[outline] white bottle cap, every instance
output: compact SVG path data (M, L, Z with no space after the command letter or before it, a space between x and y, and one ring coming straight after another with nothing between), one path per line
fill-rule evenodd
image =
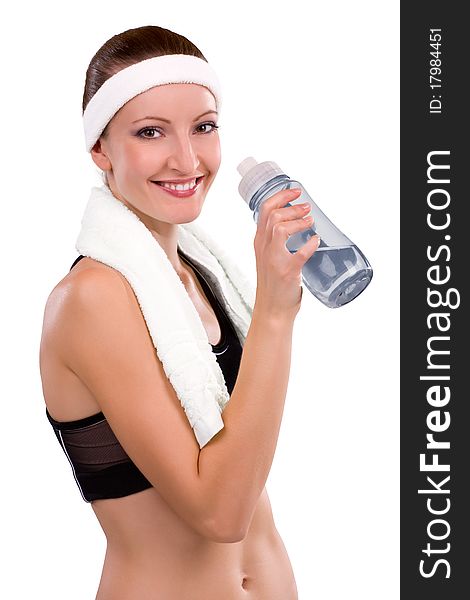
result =
M248 157L242 161L238 166L237 169L241 176L243 177L250 169L258 164L255 158L253 157Z
M268 161L259 163L252 157L247 157L238 165L237 169L242 177L238 187L238 191L247 204L248 204L256 192L266 183L276 176L285 174L279 166L274 161Z

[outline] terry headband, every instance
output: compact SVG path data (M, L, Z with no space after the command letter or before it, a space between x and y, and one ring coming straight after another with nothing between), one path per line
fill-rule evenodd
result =
M204 86L209 89L216 99L216 109L220 114L221 102L221 88L219 80L213 68L204 60L196 56L181 54L173 54L146 59L123 69L106 80L90 100L83 114L83 121L87 153L89 153L109 122L122 106L134 97L153 87L173 83L194 83Z

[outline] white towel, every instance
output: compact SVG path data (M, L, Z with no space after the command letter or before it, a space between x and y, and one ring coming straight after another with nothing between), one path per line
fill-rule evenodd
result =
M93 187L81 223L81 229L75 246L79 253L108 265L122 273L132 287L137 298L161 364L178 397L201 449L224 425L221 414L230 398L222 372L213 352L201 319L184 286L161 246L137 215L114 196L106 185ZM241 271L226 251L195 222L178 225L178 246L200 268L231 319L240 342L243 347L251 320L255 297L255 285Z

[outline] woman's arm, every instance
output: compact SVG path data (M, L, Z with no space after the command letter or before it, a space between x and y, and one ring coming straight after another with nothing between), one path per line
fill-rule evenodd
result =
M238 377L229 402L222 413L224 428L200 451L198 467L206 497L216 500L212 510L214 522L211 526L223 539L235 542L243 539L247 531L259 497L265 485L271 466L278 438L289 377L292 339L293 319L289 317L271 317L262 310L255 307L243 351Z

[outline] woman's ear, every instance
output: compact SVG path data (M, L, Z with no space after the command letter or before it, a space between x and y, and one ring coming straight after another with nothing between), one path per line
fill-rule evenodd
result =
M105 151L101 142L101 137L95 144L91 150L91 155L94 162L102 171L112 170L112 165Z

